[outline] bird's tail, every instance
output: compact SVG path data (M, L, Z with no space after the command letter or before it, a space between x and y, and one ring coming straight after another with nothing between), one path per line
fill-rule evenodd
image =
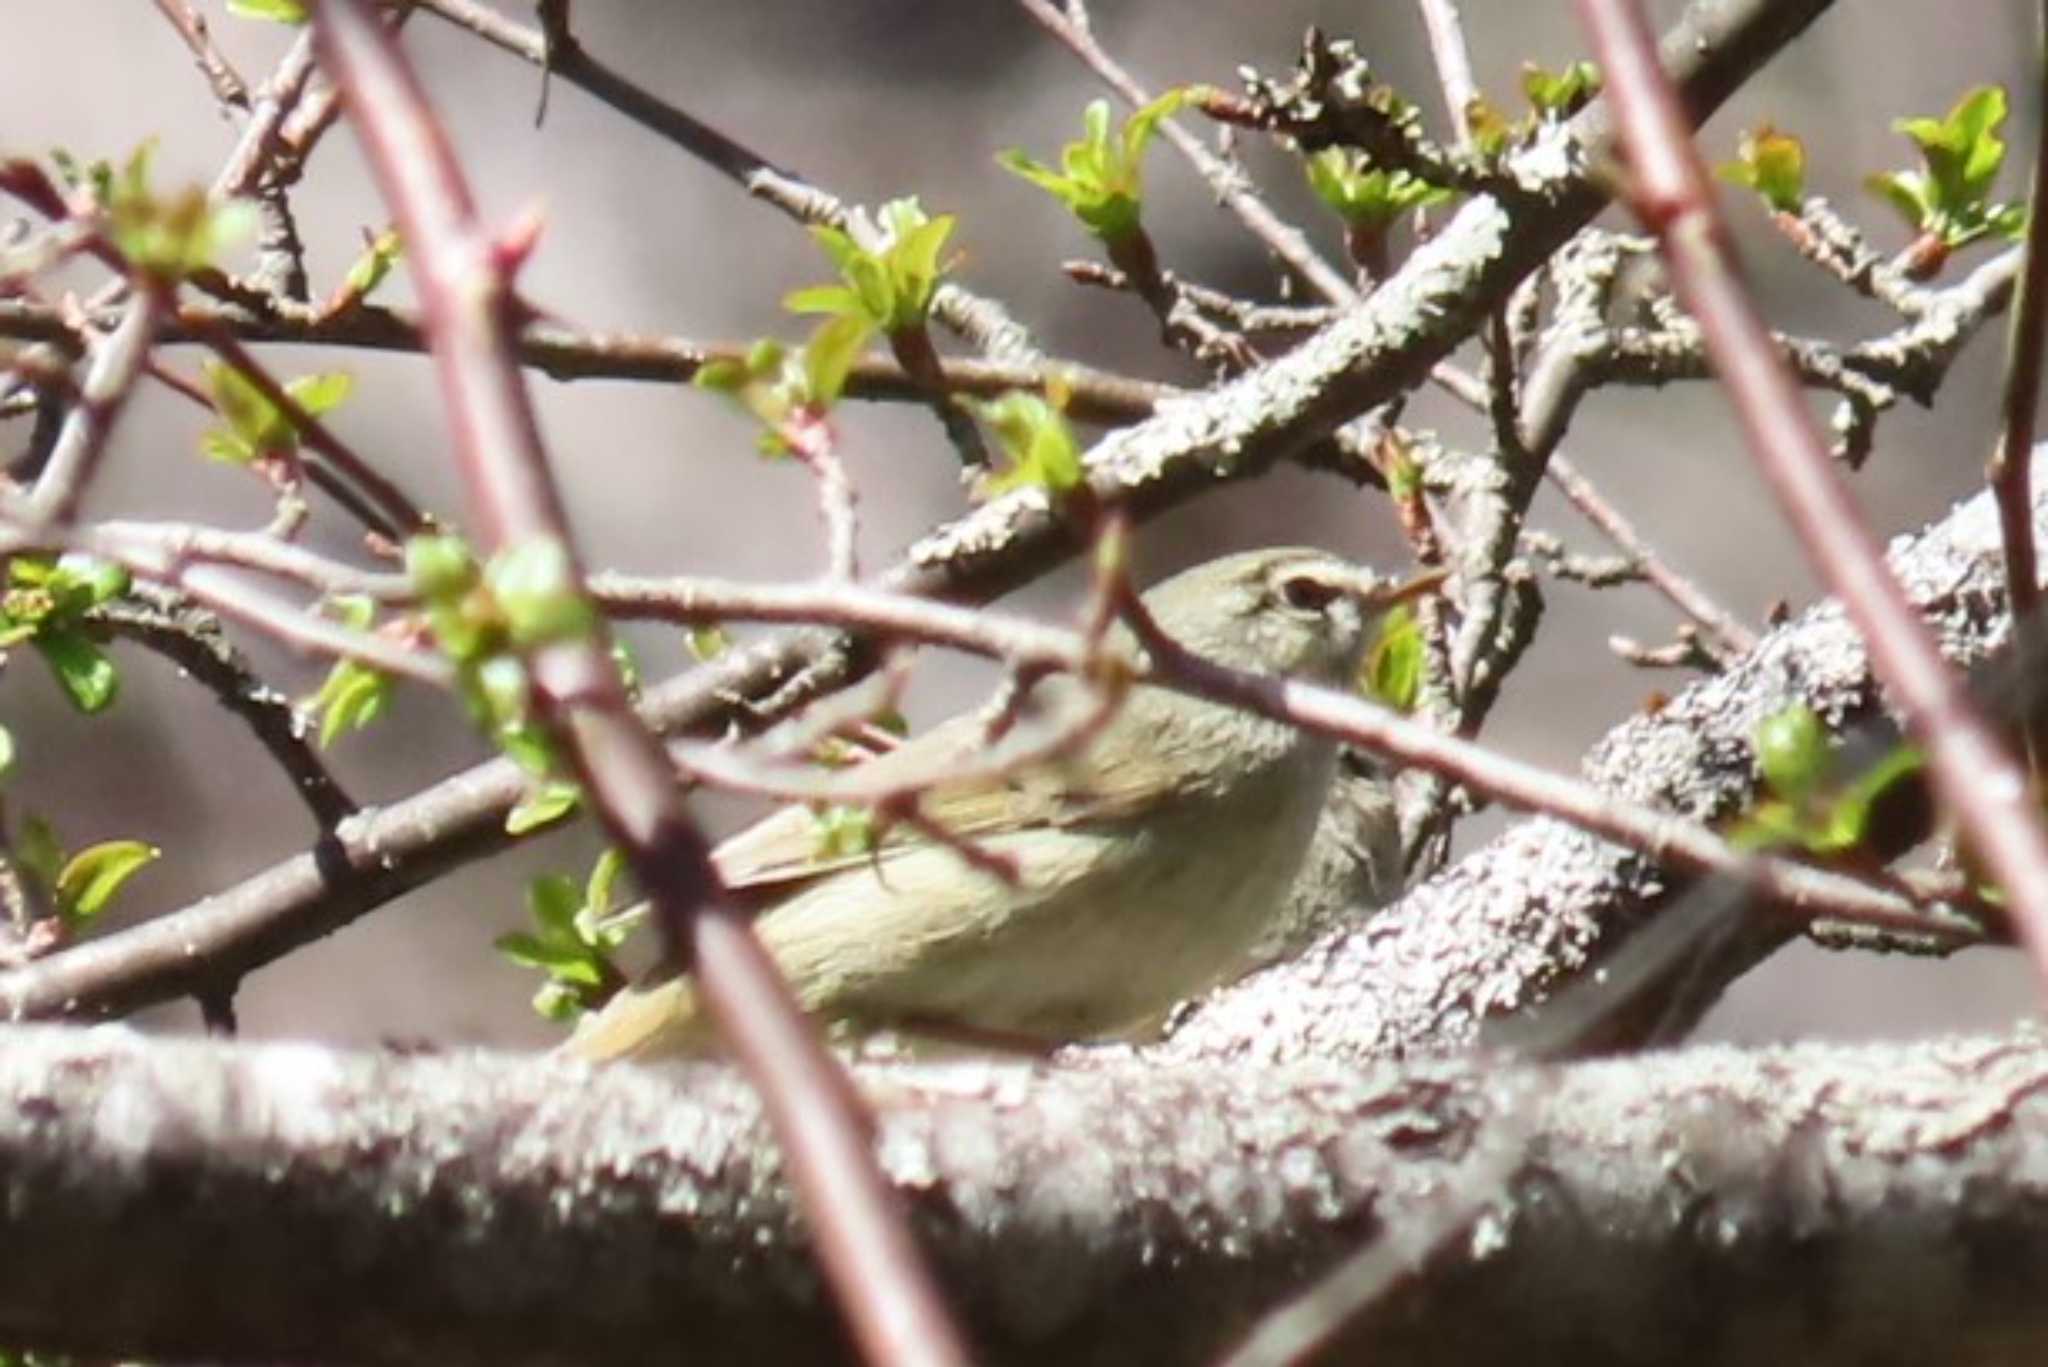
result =
M715 1050L715 1038L701 1010L692 983L686 978L678 978L645 987L624 989L598 1011L586 1017L556 1052L563 1056L594 1062L628 1059L642 1061L710 1056Z

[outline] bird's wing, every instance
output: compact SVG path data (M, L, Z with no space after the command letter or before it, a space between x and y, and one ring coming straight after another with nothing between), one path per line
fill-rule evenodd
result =
M1154 726L1158 700L1142 689L1134 691L1115 720L1117 744L1092 744L1064 760L1030 764L1000 778L947 782L942 775L963 763L985 768L988 752L978 717L958 717L893 751L866 762L861 769L880 783L930 779L920 801L921 814L963 841L1030 827L1081 827L1097 821L1134 819L1182 794L1194 778L1165 729ZM720 844L713 858L725 886L778 896L825 875L860 866L886 864L908 851L930 846L930 837L901 822L881 834L871 850L823 853L817 819L809 807L795 806L780 810Z

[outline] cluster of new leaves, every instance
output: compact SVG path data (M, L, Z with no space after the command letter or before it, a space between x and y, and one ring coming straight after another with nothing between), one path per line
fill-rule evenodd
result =
M705 364L694 377L696 386L727 395L762 426L756 445L763 455L778 457L805 450L822 438L826 415L843 390L845 379L871 331L862 319L840 315L819 326L805 346L794 351L778 340L765 338L755 342L741 359L717 358Z
M422 535L406 544L406 568L419 601L419 622L403 619L386 629L402 631L423 626L456 669L457 691L480 728L535 781L533 788L507 817L506 830L517 835L563 818L580 804L580 786L564 775L550 737L535 712L530 678L521 653L553 643L582 638L598 628L598 610L579 589L567 548L546 537L504 547L485 564L479 564L466 542L450 535ZM366 663L339 661L303 709L320 716L323 745L378 718L388 707L392 680ZM329 599L329 609L351 628L370 629L375 606L364 598ZM638 676L621 646L614 653L630 688Z
M626 983L612 956L646 915L644 905L615 910L615 885L625 865L622 853L608 848L596 861L582 885L561 874L545 874L528 884L527 903L534 930L501 935L495 942L496 949L513 963L542 971L545 979L533 998L534 1009L547 1020L570 1021L599 1006Z
M225 363L209 360L202 364L213 406L225 422L201 435L201 450L210 458L227 464L249 465L259 461L285 459L295 455L301 434L297 422L242 371ZM309 416L318 417L334 409L347 398L353 387L353 377L342 371L297 377L285 383L284 390Z
M1797 214L1805 195L1806 160L1803 142L1767 123L1742 133L1738 143L1737 160L1719 167L1719 174L1729 182L1754 190L1775 213Z
M478 725L535 780L535 788L507 817L506 830L516 835L558 820L580 805L580 786L564 775L551 738L536 714L524 653L555 643L585 637L599 626L596 608L580 590L568 549L553 538L539 537L505 546L481 566L466 543L454 536L428 535L414 538L406 547L406 569L420 597L424 617L440 649L457 667L457 689Z
M1133 113L1119 129L1112 130L1110 106L1103 100L1092 101L1084 112L1084 136L1063 146L1058 171L1040 162L1017 148L998 155L1000 164L1034 184L1064 204L1085 229L1112 249L1141 231L1144 154L1162 122L1187 103L1190 91L1176 88Z
M7 560L5 592L0 592L0 651L26 642L42 657L67 699L82 712L93 715L110 706L118 694L119 676L115 664L100 647L100 632L88 618L93 609L127 592L130 581L126 571L110 563L74 553L55 558L22 554Z
M394 683L386 673L353 659L337 660L318 690L300 705L302 712L320 719L319 745L330 748L344 733L363 729L382 717L388 708ZM341 595L326 600L325 608L344 625L359 631L372 628L376 606L367 596Z
M11 841L6 862L37 884L57 920L62 939L77 935L110 906L115 897L135 874L161 856L161 849L143 842L125 839L98 842L68 853L46 821L32 813L23 818Z
M222 252L253 235L257 220L256 207L244 200L213 201L202 186L188 185L166 196L149 185L154 142L145 142L117 172L105 161L82 165L61 151L51 157L65 183L88 200L89 212L100 220L109 243L118 251L138 277L168 289L196 272L214 267Z
M861 349L880 331L915 376L930 351L926 328L932 300L944 276L943 249L957 222L952 215L929 216L913 197L884 204L875 225L860 220L854 233L831 227L813 228L813 235L838 269L842 283L800 289L785 297L785 306L796 312L827 315L803 347L794 351L775 339L760 339L739 359L721 358L708 362L695 376L696 385L728 396L761 425L757 447L770 457L814 451L829 440L827 418ZM953 400L990 426L1009 461L1004 469L991 474L981 488L990 495L1031 484L1058 494L1079 486L1082 476L1079 449L1061 413L1065 396L1055 380L1045 396L1015 391L990 401Z
M1349 227L1380 232L1405 213L1447 202L1454 192L1447 187L1434 185L1404 169L1389 169L1373 165L1368 155L1357 148L1331 146L1309 155L1303 164L1311 189L1323 203L1339 215Z
M2025 206L1993 199L1991 193L2005 162L2006 144L1998 135L2009 113L2005 89L1988 84L1967 90L1944 118L1918 117L1897 120L1892 127L1913 141L1923 159L1920 168L1881 172L1867 177L1865 186L1897 211L1916 237L1901 266L1915 280L1935 276L1956 250L1992 235L2020 239L2026 226ZM1806 153L1799 139L1766 123L1742 135L1736 160L1719 169L1725 179L1755 190L1775 213L1797 214L1805 197Z
M1008 462L1003 469L992 473L981 487L991 497L1019 487L1038 487L1057 497L1080 488L1085 474L1077 442L1061 410L1062 395L1055 384L1051 397L1015 390L988 401L960 401L991 430Z
M119 675L90 616L94 609L128 592L129 577L121 568L86 556L69 554L60 558L20 555L7 561L7 588L0 595L0 650L27 643L43 659L66 698L82 712L95 715L113 704L119 692ZM34 881L65 935L77 932L104 910L128 879L161 853L154 847L131 839L102 842L68 853L45 821L30 812L6 844L5 866ZM14 768L15 746L11 733L0 727L0 780Z
M793 312L859 320L866 328L890 335L925 325L933 297L947 267L940 255L957 222L952 215L929 216L914 197L889 201L879 211L876 225L862 224L860 236L824 224L810 230L840 273L842 283L800 289L785 296L784 305ZM866 238L875 245L864 248L859 238Z
M2020 204L1992 202L1989 192L2003 165L2006 145L1997 135L2007 116L2007 96L2000 86L1980 86L1966 93L1944 118L1912 118L1896 121L1893 128L1913 141L1922 155L1922 169L1875 174L1868 182L1873 191L1897 209L1910 226L1945 250L1931 253L1926 273L1933 274L1947 253L1993 233L2017 239L2024 230L2026 211Z
M1597 66L1582 59L1554 73L1533 63L1522 64L1520 85L1530 111L1519 121L1512 121L1482 95L1471 100L1464 111L1475 149L1482 157L1496 161L1514 147L1527 142L1543 126L1567 120L1599 93L1603 83Z

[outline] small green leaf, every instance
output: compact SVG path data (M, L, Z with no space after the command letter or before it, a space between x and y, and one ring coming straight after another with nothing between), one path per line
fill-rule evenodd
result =
M1804 199L1805 157L1803 143L1796 137L1782 132L1767 123L1743 133L1738 144L1738 160L1721 166L1717 171L1724 180L1753 189L1774 212L1797 213Z
M303 0L227 0L228 11L240 17L268 21L295 26L307 23L308 12Z
M691 380L695 386L706 390L736 396L750 377L746 362L727 357L715 357L704 362L698 369Z
M1911 229L1919 230L1934 218L1936 212L1926 178L1915 171L1875 173L1865 179L1865 187L1891 205Z
M286 391L312 416L320 416L334 409L347 398L353 387L353 378L348 372L332 372L298 377L285 384Z
M138 841L118 840L98 843L76 853L65 864L55 879L54 894L60 915L75 927L99 915L135 873L162 855L160 849Z
M1600 91L1602 80L1598 69L1592 62L1580 60L1554 74L1533 63L1524 63L1522 69L1522 89L1532 108L1540 117L1557 122L1577 112Z
M1452 192L1448 188L1432 185L1403 170L1392 171L1371 167L1364 154L1355 149L1331 146L1308 157L1304 166L1313 192L1350 224L1368 228L1384 227L1406 212L1448 201Z
M71 628L46 626L35 634L33 645L42 656L67 697L76 708L87 715L97 714L111 705L119 694L119 676L116 666L97 645L82 633Z
M373 238L345 275L341 289L345 298L362 299L375 291L387 277L403 254L402 241L396 229L387 229Z
M848 374L873 333L873 325L862 316L844 315L827 320L815 330L803 353L806 386L811 403L827 406L836 401L842 391Z
M393 688L392 680L386 675L357 661L343 659L333 667L319 690L306 704L307 711L322 718L318 741L322 749L329 749L341 735L367 728L387 711Z
M964 398L959 401L991 428L1010 463L1009 468L992 476L987 483L988 493L997 494L1019 487L1040 487L1057 496L1079 487L1086 477L1078 446L1060 410L1041 395L1012 390L989 402Z
M554 943L575 942L574 919L582 900L582 892L575 882L561 874L544 874L532 880L527 887L527 902L529 913L541 928L544 940Z
M585 885L584 911L594 917L601 918L610 911L615 885L626 867L625 853L616 847L607 847L594 863Z
M1419 621L1411 605L1403 603L1392 607L1381 617L1375 639L1368 653L1364 670L1365 690L1386 706L1402 713L1412 712L1418 700L1425 667L1425 644Z
M1060 171L1055 171L1015 148L998 154L998 163L1060 200L1089 232L1106 243L1116 243L1138 232L1143 189L1142 164L1145 150L1161 122L1185 104L1187 91L1175 88L1132 114L1117 137L1111 134L1108 102L1096 99L1084 112L1084 138L1063 146Z
M798 313L849 314L858 310L859 300L852 290L842 285L822 285L792 291L783 298L783 306L790 311Z
M1923 771L1926 767L1925 756L1916 747L1903 743L1893 747L1888 753L1848 784L1834 805L1834 829L1842 841L1841 848L1852 848L1861 843L1869 822L1870 814L1880 799L1899 784Z
M494 938L493 945L497 951L514 962L526 967L549 968L559 957L560 951L531 934L523 932L509 932Z
M599 626L596 608L582 592L568 548L556 537L541 535L506 547L493 556L485 572L486 581L501 611L514 645L525 648L587 637Z
M202 433L200 440L200 452L208 459L220 464L247 465L256 461L261 453L244 439L227 429L215 428Z
M123 566L80 552L67 552L58 559L47 582L52 593L65 602L66 611L77 612L99 606L128 592L133 582L129 573Z
M300 437L294 421L238 368L211 359L202 364L215 409L227 424L202 434L201 449L209 458L225 463L246 464L259 458L295 451ZM346 398L354 382L345 371L297 377L285 383L285 391L313 417L329 412Z
M569 780L547 780L524 798L508 813L505 824L507 834L519 836L561 820L579 808L582 799L580 786Z
M226 434L235 438L234 447L248 452L248 460L292 443L292 427L284 414L248 377L235 367L210 359L202 363L202 371L208 383L215 409L227 423ZM216 442L222 453L230 447L227 442ZM208 436L213 437L222 432L215 428ZM209 448L208 454L226 458Z

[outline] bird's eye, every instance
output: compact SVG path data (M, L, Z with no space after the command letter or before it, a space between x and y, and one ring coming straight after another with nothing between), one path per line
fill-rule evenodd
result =
M1343 584L1315 575L1298 573L1283 577L1278 581L1277 588L1282 601L1289 607L1302 612L1320 612L1333 602L1344 596L1347 590Z

